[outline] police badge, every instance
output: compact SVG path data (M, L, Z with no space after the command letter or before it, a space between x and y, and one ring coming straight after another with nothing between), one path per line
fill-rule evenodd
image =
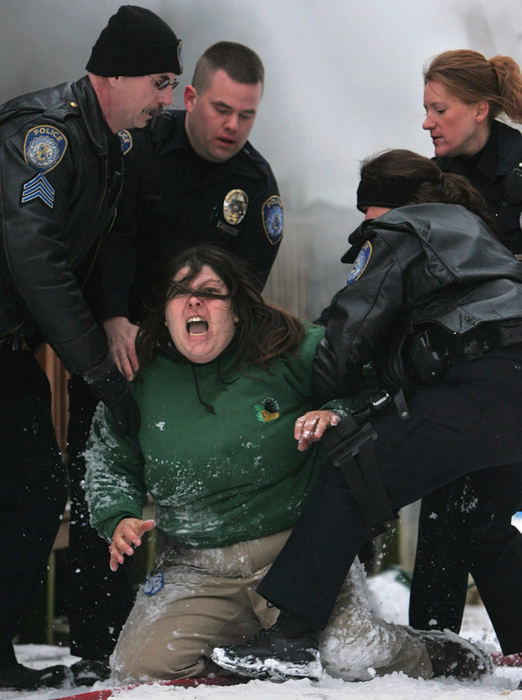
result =
M228 224L235 225L239 224L243 219L247 211L248 205L248 196L242 189L233 189L227 193L223 201L223 215L225 220Z
M21 204L40 198L49 208L53 208L55 190L43 174L55 168L61 160L67 148L67 138L60 130L50 125L40 125L30 129L27 133L24 142L24 158L26 163L34 168L38 174L33 178L23 185L21 196Z
M283 211L281 198L277 195L273 195L265 201L262 207L262 214L263 226L266 234L271 243L275 245L279 242L283 234Z

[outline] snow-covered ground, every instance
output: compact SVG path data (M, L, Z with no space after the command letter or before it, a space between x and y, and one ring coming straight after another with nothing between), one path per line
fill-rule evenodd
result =
M197 688L163 687L156 684L119 692L114 700L169 700L281 700L332 700L351 698L360 698L366 700L477 700L507 697L512 694L514 700L522 699L522 691L515 690L522 679L522 667L496 667L494 674L476 682L467 682L448 679L427 681L408 678L402 674L395 674L361 683L349 683L324 675L317 683L305 680L276 684L265 681L251 681L244 685L221 687L202 686ZM381 616L392 622L406 624L409 590L397 580L397 574L390 570L369 580L373 606ZM461 634L468 639L480 642L488 651L499 651L498 642L482 605L467 605ZM19 661L36 669L56 663L70 664L76 660L64 648L41 645L21 645L16 647ZM0 691L0 700L34 699L39 700L53 700L69 695L73 692L88 692L88 687L74 690L45 690L25 692ZM101 689L111 684L97 683L94 689Z

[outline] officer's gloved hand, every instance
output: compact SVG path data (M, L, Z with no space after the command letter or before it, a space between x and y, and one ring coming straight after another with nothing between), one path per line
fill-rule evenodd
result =
M104 403L111 410L114 420L116 429L122 437L128 434L132 437L137 435L140 425L140 418L138 406L131 393L130 384L119 371L108 353L102 362L84 373L83 377L94 395Z

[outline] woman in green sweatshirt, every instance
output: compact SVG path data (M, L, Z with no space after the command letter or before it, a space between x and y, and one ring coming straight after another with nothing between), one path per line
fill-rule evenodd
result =
M327 427L338 423L343 412L360 407L353 402L335 401L316 411L311 384L311 366L324 329L306 324L263 301L242 264L227 252L201 245L175 258L164 296L165 305L151 312L140 330L137 346L141 370L132 390L141 412L141 427L137 438L119 437L109 412L100 404L96 413L87 452L86 489L93 525L110 544L110 566L114 571L141 543L141 536L157 524L166 544L138 594L136 603L120 636L111 662L115 677L123 681L201 676L217 670L209 658L214 646L235 643L274 623L278 612L254 591L294 527L317 470L328 457L320 442L300 452L293 437L296 420L305 413L314 418L312 437L319 438ZM427 678L433 676L433 666L422 638L403 627L386 623L370 613L361 565L353 565L329 624L321 639L321 660L326 670L350 679L370 678L374 668L380 674L399 671ZM149 493L157 508L156 522L141 517ZM319 658L310 661L320 670Z

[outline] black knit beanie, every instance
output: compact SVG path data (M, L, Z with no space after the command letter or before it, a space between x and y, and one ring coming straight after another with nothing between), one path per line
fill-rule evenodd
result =
M89 72L101 76L140 76L157 73L170 72L180 76L183 70L181 56L181 42L167 24L152 11L138 6L124 5L109 20L108 25L104 28L94 46L86 68Z

